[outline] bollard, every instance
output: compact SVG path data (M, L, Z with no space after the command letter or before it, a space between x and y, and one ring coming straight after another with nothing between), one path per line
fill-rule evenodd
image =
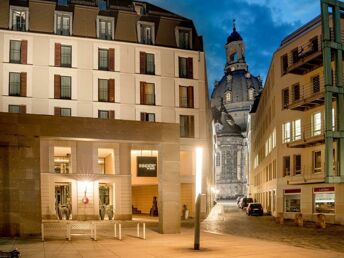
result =
M145 223L143 223L143 239L145 240L146 239L145 228Z
M121 225L120 223L119 225L119 240L123 239L122 238Z
M303 217L301 213L295 215L295 219L294 221L297 226L302 227L303 227Z
M325 215L321 214L318 214L317 216L317 220L316 225L318 228L325 229L326 227L326 219Z
M140 225L141 224L137 223L137 236L139 239L140 235Z

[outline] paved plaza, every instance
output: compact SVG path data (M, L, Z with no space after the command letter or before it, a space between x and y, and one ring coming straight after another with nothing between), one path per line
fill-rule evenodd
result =
M147 257L248 257L283 257L302 258L306 257L331 258L344 257L344 227L333 225L324 230L315 229L310 223L303 228L298 228L288 222L284 225L279 225L274 222L273 218L269 216L259 217L248 217L239 209L232 205L218 206L213 210L208 219L202 223L201 251L193 251L193 229L191 223L184 223L181 234L164 235L157 233L157 221L147 221L146 240L136 238L136 228L131 224L125 225L123 229L123 237L122 241L100 236L98 240L94 241L85 236L73 237L71 241L51 238L44 242L38 239L24 240L18 240L0 239L0 250L6 251L17 248L25 258L77 258L81 257L86 258L103 257L101 258L120 257L126 258Z

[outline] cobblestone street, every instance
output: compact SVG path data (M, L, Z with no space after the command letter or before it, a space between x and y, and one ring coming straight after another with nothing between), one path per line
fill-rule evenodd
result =
M204 230L211 232L229 234L235 236L246 237L272 241L289 244L294 246L314 249L315 248L325 249L340 252L342 252L344 257L344 226L334 225L327 225L326 229L317 229L314 223L306 222L303 228L298 227L294 225L293 221L286 219L284 225L277 224L272 216L265 216L259 217L246 215L245 210L238 209L235 203L223 204L223 214L216 212L222 210L222 204L218 204L219 207L215 208L215 212L202 224Z

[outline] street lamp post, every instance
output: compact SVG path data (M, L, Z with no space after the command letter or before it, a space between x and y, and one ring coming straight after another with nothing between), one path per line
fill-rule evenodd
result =
M202 170L203 154L203 150L201 147L197 147L196 150L196 177L195 198L196 196L195 203L195 217L194 226L195 230L194 235L194 250L200 250L200 217L201 201L202 181Z

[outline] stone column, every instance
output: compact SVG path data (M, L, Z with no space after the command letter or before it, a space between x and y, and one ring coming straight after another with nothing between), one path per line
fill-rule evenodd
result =
M115 219L126 220L130 220L132 217L132 196L131 173L131 145L128 143L119 143L119 153L115 156L119 155L119 173L121 176L114 186L115 192L115 197L114 201L115 207ZM118 173L116 170L116 174Z
M175 143L162 143L159 148L158 165L158 189L159 195L158 199L159 215L159 227L160 233L169 234L180 233L180 221L181 217L180 210L180 164L180 155L179 144Z

